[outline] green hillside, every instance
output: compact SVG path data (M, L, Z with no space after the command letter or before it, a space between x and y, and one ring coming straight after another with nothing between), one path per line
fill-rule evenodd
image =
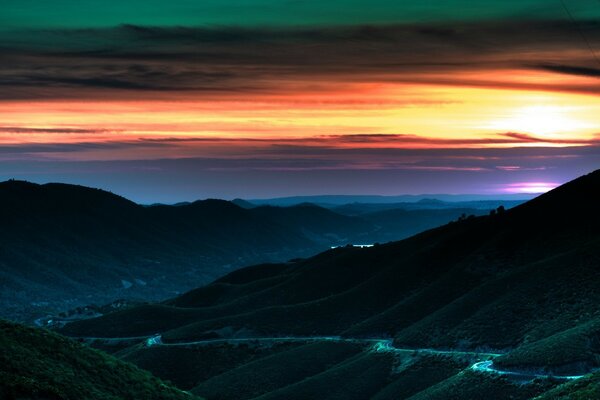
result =
M591 400L600 398L600 373L595 373L579 380L564 384L539 396L534 398L534 400Z
M222 344L208 346L170 347L154 346L156 347L136 346L120 352L115 355L173 383L183 390L191 390L203 382L222 374L226 374L230 371L265 357L279 353L284 353L297 347L297 344L281 343L266 347L254 346L245 344L241 345ZM222 386L221 390L231 390L232 386Z
M130 364L78 343L45 330L34 329L0 320L0 399L79 400L83 399L104 400L138 399L173 400L183 399L190 400L199 398L163 382L148 373Z

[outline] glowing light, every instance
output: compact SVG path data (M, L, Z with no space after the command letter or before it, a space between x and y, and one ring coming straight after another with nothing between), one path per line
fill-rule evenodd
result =
M549 191L559 186L559 183L551 182L520 182L518 183L510 184L505 187L504 191L508 193L544 193Z
M589 124L585 123L574 116L571 108L552 105L537 105L521 107L515 110L504 118L494 121L487 127L498 131L515 132L521 132L550 137L554 135L574 132L584 129L589 128Z

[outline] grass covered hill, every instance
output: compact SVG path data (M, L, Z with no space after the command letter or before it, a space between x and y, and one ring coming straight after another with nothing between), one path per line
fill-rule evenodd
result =
M45 330L34 329L0 320L0 399L79 400L83 399L106 400L137 399L158 400L188 400L201 399L163 382L153 376L148 372L111 356Z
M600 373L591 374L578 380L561 385L551 390L547 391L539 396L534 398L533 400L592 400L600 398Z
M189 390L210 400L298 399L351 400L371 399L378 400L424 399L435 398L443 399L498 400L528 400L555 386L556 384L536 382L526 385L509 381L501 377L469 371L469 366L476 361L485 359L486 355L476 356L429 355L410 351L397 353L375 350L373 346L359 343L328 341L317 341L309 343L274 343L262 346L251 342L240 344L220 344L196 346L136 346L120 353L123 358L151 371L157 376L168 377L182 389ZM455 397L462 392L468 393L470 397ZM452 393L451 397L444 397L443 393Z
M214 338L340 335L347 338L390 337L397 348L484 349L504 354L492 360L495 368L544 375L583 375L600 368L600 290L600 213L599 204L600 170L578 179L511 210L500 210L492 215L463 219L397 242L366 248L337 248L308 259L284 264L264 264L238 270L209 284L165 302L112 313L102 317L66 325L61 331L71 336L122 337L161 333L164 343L187 342ZM244 399L281 399L300 398L345 399L357 398L394 399L594 399L597 392L597 373L569 383L547 378L514 383L504 376L468 369L474 360L462 356L435 358L351 348L327 347L322 343L272 351L236 362L214 374L187 374L185 387L209 399L224 399L236 392ZM163 376L157 365L161 360L170 360L181 345L130 349L125 357ZM220 361L248 352L232 346L219 356Z

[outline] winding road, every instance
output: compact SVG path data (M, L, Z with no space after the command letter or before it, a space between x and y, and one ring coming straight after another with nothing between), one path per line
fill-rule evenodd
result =
M492 360L488 360L475 363L469 369L480 372L491 373L502 375L519 380L528 381L538 378L550 378L562 380L575 380L581 378L586 375L563 375L545 374L533 372L528 372L501 370L495 368Z
M163 342L161 334L149 336L143 336L118 338L81 337L77 339L89 342L101 342L107 344L118 344L130 342L135 343L143 342L145 347L179 347L206 346L222 344L243 344L304 343L328 341L332 342L355 343L370 345L372 350L378 352L387 352L401 354L419 354L461 356L474 357L485 360L476 362L466 369L478 372L505 376L509 379L524 382L528 382L538 378L544 379L573 380L581 378L585 375L561 375L539 372L502 370L496 367L492 359L502 355L502 353L496 353L481 351L447 350L424 348L399 348L394 346L392 338L350 338L338 336L309 336L305 337L299 336L246 338L225 338L183 342Z

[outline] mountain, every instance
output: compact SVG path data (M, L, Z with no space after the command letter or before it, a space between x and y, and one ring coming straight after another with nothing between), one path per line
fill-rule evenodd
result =
M374 224L380 228L380 242L387 242L407 238L423 231L440 226L467 216L480 216L488 214L493 207L489 209L461 208L439 209L390 209L360 214L360 217Z
M0 320L0 398L5 399L75 400L80 399L90 399L115 400L121 399L192 400L199 398L161 381L150 374L130 364L71 340L45 330L34 329Z
M570 384L551 376L583 375L600 369L600 273L600 211L599 205L600 171L593 172L508 211L501 208L489 215L465 218L400 241L367 248L336 248L304 260L283 264L265 264L238 270L209 284L163 303L138 307L67 325L61 331L70 336L115 338L161 334L163 345L147 348L134 348L125 356L160 375L153 365L172 358L177 347L190 342L201 353L219 345L226 361L239 355L238 338L269 338L278 344L285 337L314 338L316 349L308 343L294 349L293 362L287 354L259 354L238 364L222 361L224 372L200 376L185 388L211 399L230 398L259 399L319 398L502 399L529 399L539 395L543 398L589 398L588 393L596 393L600 376L595 373ZM264 393L243 389L257 379L251 371L264 371L262 376L273 378ZM475 366L478 361L491 359L495 373ZM349 341L360 346L346 354L338 347ZM374 347L366 338L391 338ZM320 370L307 369L321 355ZM227 397L238 388L244 393L238 397ZM427 349L447 350L431 356ZM263 352L260 342L252 344ZM324 343L334 343L326 350Z
M238 205L222 200L208 200L172 205L142 206L116 195L101 190L66 184L39 185L20 181L0 182L0 286L0 316L29 321L48 315L47 320L57 313L82 307L106 304L121 299L140 301L157 301L180 293L211 281L245 265L261 262L277 262L310 256L334 246L342 246L350 243L367 244L401 239L467 215L486 214L494 203L486 202L479 208L446 208L443 202L429 200L407 205L408 209L386 209L354 215L346 215L308 203L286 207L256 206L237 200Z
M242 199L237 198L231 201L231 202L236 205L242 208L247 209L253 208L256 207L255 205L250 202L247 201Z
M493 209L496 209L501 206L508 208L512 208L525 202L524 200L488 200L451 202L434 199L423 199L415 202L387 203L351 203L337 206L329 207L332 211L343 215L368 217L372 213L376 213L385 211L402 210L407 212L440 211L444 210L450 212L453 210L466 210L471 213L478 213L482 215Z
M348 217L309 203L306 203L288 207L260 206L252 209L251 212L255 215L265 219L272 219L285 226L292 226L296 227L307 237L312 240L320 242L343 243L372 243L371 240L381 238L380 232L381 228L376 224L362 218ZM353 233L351 237L346 234L349 232ZM340 232L347 236L346 237L340 236ZM396 233L389 232L392 236Z
M207 200L173 206L160 205L142 206L108 192L74 185L58 184L39 185L20 181L7 181L0 184L0 315L22 320L29 320L49 312L61 311L93 303L99 304L108 303L120 298L158 300L206 283L244 265L268 261L279 261L311 255L335 245L344 245L378 229L375 225L360 218L343 216L315 206L300 206L287 209L263 208L247 210L223 200Z
M477 194L433 194L411 195L381 196L383 195L327 195L297 196L247 200L250 204L257 205L290 206L306 203L310 203L329 208L355 203L360 204L377 204L381 205L388 204L416 203L423 200L427 201L434 200L449 203L471 202L484 201L500 201L505 202L518 201L520 202L532 199L536 195L524 193L520 194L483 195Z

